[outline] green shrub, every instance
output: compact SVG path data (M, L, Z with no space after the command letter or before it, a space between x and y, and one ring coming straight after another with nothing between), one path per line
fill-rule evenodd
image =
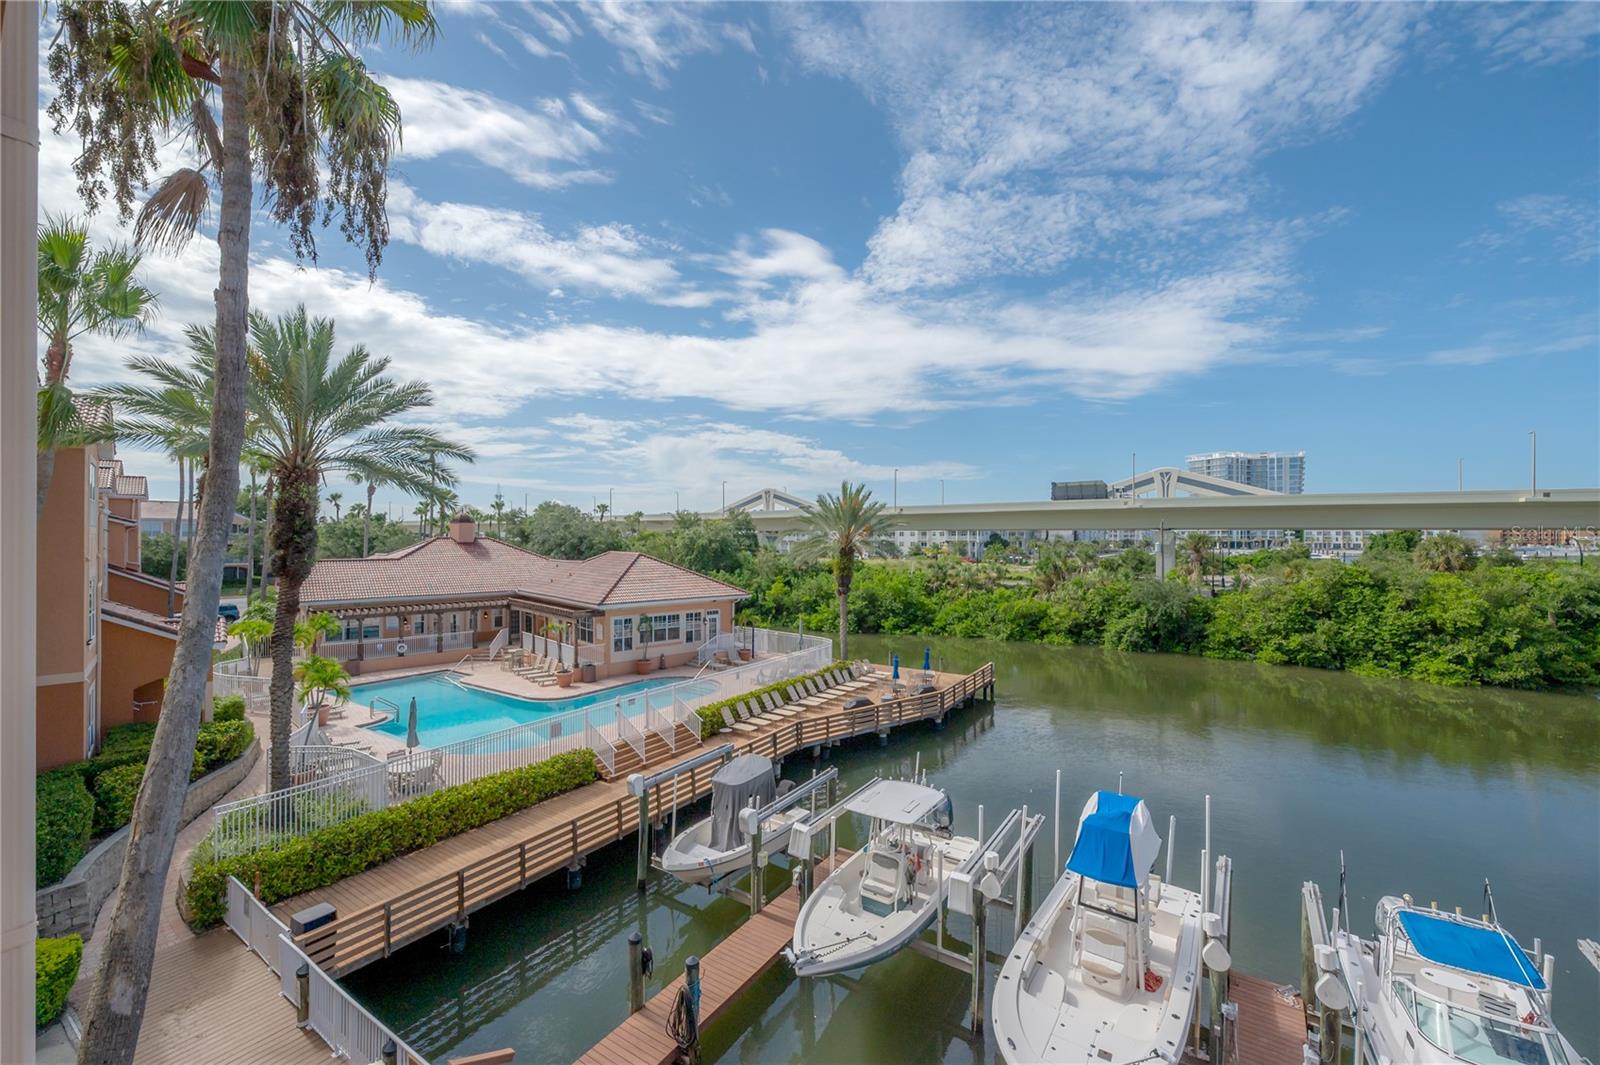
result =
M401 855L428 846L597 780L594 752L582 749L558 755L528 767L505 771L422 796L395 807L369 812L265 849L238 856L214 858L209 838L197 846L185 890L188 921L198 928L218 923L225 912L227 879L231 875L253 886L259 877L262 900L270 904L341 880Z
M143 765L148 759L154 736L156 724L140 722L121 726L108 730L100 751L92 758L74 765L83 776L86 785L92 792L97 777L105 771L127 765Z
M843 667L844 663L836 662L824 668L790 678L697 708L696 712L700 719L700 731L702 740L714 735L720 729L726 727L721 712L725 707L731 714L733 706L743 700L762 696L768 693L777 693L781 695L783 690L808 679L819 679L823 674Z
M246 720L215 720L200 725L195 749L204 774L242 756L255 736L253 724Z
M81 936L74 934L58 938L41 938L36 941L36 1024L41 1027L53 1021L63 1009L68 995L77 977L82 957L83 943Z
M97 777L94 790L95 813L94 818L94 831L99 834L111 833L129 822L145 769L144 764L129 764L105 771Z
M82 774L72 765L40 774L36 779L36 886L43 887L61 880L86 853L95 814L94 800L86 788Z
M245 716L246 702L244 696L239 694L231 694L226 696L214 697L213 702L213 722L238 721L244 720Z

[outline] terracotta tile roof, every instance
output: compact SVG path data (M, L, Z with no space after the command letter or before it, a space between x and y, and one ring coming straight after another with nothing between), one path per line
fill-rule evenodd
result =
M149 485L145 476L124 475L121 459L101 460L97 466L97 488L102 491L108 491L115 495L144 499L147 495Z
M616 604L663 602L712 598L743 598L747 593L737 587L638 552L611 551L581 562L552 559L482 535L470 543L460 543L448 537L437 537L392 553L360 559L325 559L315 564L302 588L302 601L308 606L390 600L433 600L516 595L594 608Z
M159 614L110 599L103 601L101 605L101 615L111 621L123 620L147 628L160 630L176 638L179 623L177 618L169 619Z

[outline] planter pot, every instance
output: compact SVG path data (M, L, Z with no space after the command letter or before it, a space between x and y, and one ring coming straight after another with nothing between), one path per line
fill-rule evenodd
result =
M751 650L747 648L739 648L737 653L741 661L747 661L751 660L752 656Z
M654 664L650 661L646 659L635 662L635 668L636 674L643 675L648 674L654 668Z
M316 707L318 727L327 727L330 722L331 705L323 704Z
M555 678L556 685L561 688L567 688L572 684L574 677L574 673L569 670L556 673Z

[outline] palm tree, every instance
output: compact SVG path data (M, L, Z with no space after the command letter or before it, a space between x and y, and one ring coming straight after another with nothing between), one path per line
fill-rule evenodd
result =
M192 514L193 503L186 495L186 469L207 459L214 371L214 351L205 328L191 326L186 330L194 353L186 365L154 357L134 356L126 366L143 380L105 387L91 392L91 400L109 405L120 412L112 427L118 440L167 453L175 461L178 471L177 511L174 517L172 555L169 572L167 614L174 614L179 555L185 553L182 522L186 512ZM193 571L193 548L188 551L185 578Z
M335 509L335 521L339 521L341 517L341 512L342 492L336 491L328 493L327 500L331 506Z
M425 498L419 501L414 509L414 514L418 517L419 534L426 536L430 535L432 527L431 523L434 510L434 505L430 498Z
M848 598L858 558L891 557L899 553L891 535L899 523L885 516L886 504L872 500L871 493L864 484L854 485L842 482L839 495L819 494L813 509L806 514L805 525L810 535L795 546L792 552L799 561L816 561L830 556L835 577L839 616L839 657L847 658Z
M156 310L157 296L134 277L142 261L139 253L118 244L96 252L91 247L86 225L77 219L48 216L38 232L38 324L47 344L39 407L39 446L37 466L37 513L41 514L50 487L57 447L69 442L89 442L82 417L78 414L66 383L73 353L73 341L86 334L116 338L140 330Z
M349 675L340 662L333 659L312 654L308 656L294 667L293 679L299 682L298 696L304 703L316 699L311 705L320 705L328 693L340 698L348 698L350 694Z
M1184 554L1189 577L1195 589L1199 590L1200 584L1209 568L1216 545L1215 538L1203 531L1189 531L1177 546Z
M503 539L503 526L506 504L503 496L498 488L490 509L494 515L496 526L496 536Z
M1437 533L1422 540L1412 552L1415 565L1426 570L1443 573L1459 573L1473 568L1477 564L1478 554L1476 545L1455 533Z
M178 641L144 781L136 801L117 899L79 1051L83 1062L131 1062L144 1010L165 870L170 862L200 719L227 541L237 496L245 423L247 298L251 214L257 175L272 219L286 227L297 254L315 260L314 226L338 214L344 236L363 246L370 272L375 272L389 235L384 205L388 162L401 128L398 106L370 74L355 48L386 34L419 43L431 39L437 26L426 0L266 0L231 4L144 0L109 5L98 0L61 0L47 65L57 90L47 109L57 134L72 128L82 143L75 165L80 194L92 212L109 193L124 221L132 216L136 193L149 183L159 143L184 134L196 150L195 164L168 175L140 211L134 234L140 243L181 247L196 231L218 185L219 278L215 291L217 360L207 467L210 477Z
M378 475L368 476L358 471L352 471L349 476L350 481L356 484L366 484L366 503L363 513L362 548L362 557L367 557L370 553L370 537L371 519L375 493L384 483Z
M399 383L383 376L390 362L357 344L342 356L335 356L335 325L330 319L309 318L303 306L274 320L256 312L251 315L251 407L259 422L249 444L251 455L268 467L278 488L272 515L270 551L278 590L275 624L271 645L273 667L270 688L271 790L289 785L288 745L292 722L292 666L295 624L300 606L300 589L316 558L319 487L325 475L358 472L411 491L424 492L435 478L454 478L430 460L440 457L471 462L473 453L428 429L390 426L386 423L432 403L430 388L420 382Z

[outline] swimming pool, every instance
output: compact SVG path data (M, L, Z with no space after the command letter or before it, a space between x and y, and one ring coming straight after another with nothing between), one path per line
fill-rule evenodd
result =
M400 714L373 729L404 740L407 730L406 712L413 697L417 700L419 739L424 746L436 747L535 722L595 704L609 703L685 681L680 677L656 677L569 698L537 701L453 683L442 673L433 673L354 686L351 701L371 706L373 699L382 697L400 708ZM671 695L645 696L650 706L659 708L670 704ZM699 682L709 692L713 685Z

